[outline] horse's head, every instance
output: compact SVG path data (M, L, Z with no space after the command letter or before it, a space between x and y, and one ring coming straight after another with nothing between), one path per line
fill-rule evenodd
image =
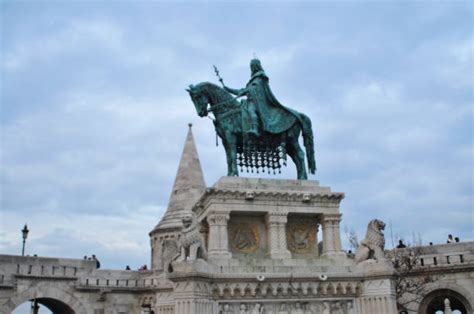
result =
M189 85L189 88L185 90L188 91L189 94L195 106L197 113L200 117L205 117L208 113L207 108L208 102L209 104L209 99L206 92L205 91L200 85L197 86Z

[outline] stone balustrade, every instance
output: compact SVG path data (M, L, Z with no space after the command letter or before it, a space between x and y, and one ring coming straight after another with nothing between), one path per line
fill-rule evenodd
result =
M103 277L90 276L82 278L79 283L78 288L82 289L93 288L111 288L109 289L118 288L171 288L156 278L121 278L113 275L105 278Z
M419 268L431 269L447 267L452 267L457 265L461 266L474 265L474 241L464 242L445 244L412 248L417 256L417 263Z
M438 245L423 247L420 254L419 259L419 267L445 267L457 265L462 265L462 266L470 264L474 265L474 242L470 241L471 242L463 242Z

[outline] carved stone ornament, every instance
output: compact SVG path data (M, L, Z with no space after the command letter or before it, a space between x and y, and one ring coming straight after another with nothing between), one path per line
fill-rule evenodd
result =
M287 231L287 238L288 248L291 252L300 254L304 254L313 253L316 245L315 241L316 235L316 228L314 224L308 223L292 223L288 224Z
M251 191L247 192L246 191L245 199L248 200L253 200L255 197L255 193Z
M353 314L352 305L353 300L338 300L334 301L326 300L324 301L306 301L302 302L298 301L283 301L266 302L263 304L258 302L254 303L253 302L245 303L224 303L219 306L220 313L225 314L252 314L267 313L290 314L315 314L319 313L328 314Z
M260 236L258 224L248 223L242 223L232 226L230 233L230 243L231 247L235 252L244 253L252 253L256 251L259 247L260 241Z

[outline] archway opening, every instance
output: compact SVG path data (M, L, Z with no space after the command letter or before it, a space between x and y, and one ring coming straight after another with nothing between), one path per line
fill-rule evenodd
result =
M74 310L69 306L65 303L59 300L50 298L39 298L27 301L16 308L11 314L51 314L49 313L58 314L75 314Z
M442 289L431 292L427 295L423 300L421 304L419 314L433 314L444 313L445 307L445 300L448 299L450 307L453 313L461 313L463 314L472 313L472 308L466 298L460 294L454 291L447 289Z

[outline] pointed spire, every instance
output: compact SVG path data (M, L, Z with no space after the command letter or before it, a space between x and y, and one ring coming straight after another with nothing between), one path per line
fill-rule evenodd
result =
M182 225L181 219L185 215L190 212L193 206L204 192L206 188L203 174L193 136L192 131L192 124L188 123L189 128L181 158L174 184L169 201L167 210L161 220L151 233L154 233L159 230L172 229L181 229Z

